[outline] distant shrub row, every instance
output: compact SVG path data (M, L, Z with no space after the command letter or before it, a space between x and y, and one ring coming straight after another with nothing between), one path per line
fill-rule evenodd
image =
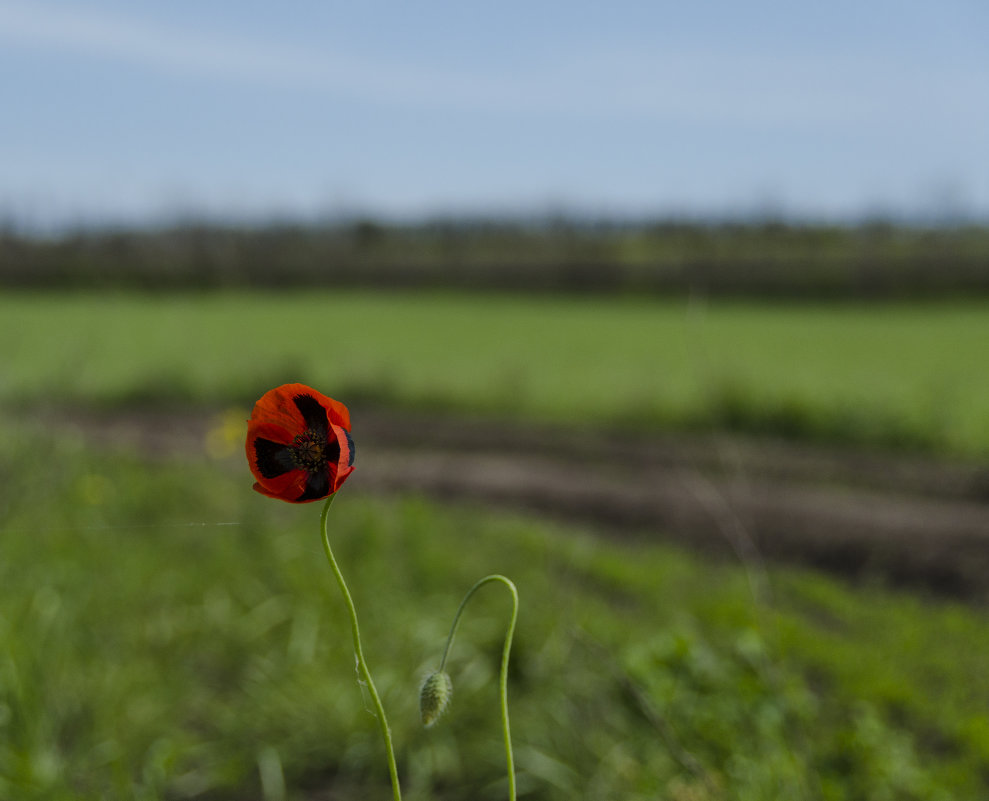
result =
M309 286L486 288L527 291L686 293L733 296L905 298L989 293L989 227L917 228L878 223L844 227L777 224L618 224L438 222L409 226L362 222L321 226L272 225L252 228L193 225L146 231L86 231L50 238L34 238L10 232L0 233L0 286L50 288L105 287L158 289Z

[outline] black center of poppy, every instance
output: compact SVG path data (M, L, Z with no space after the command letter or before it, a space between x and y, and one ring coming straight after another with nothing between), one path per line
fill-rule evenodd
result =
M325 432L307 430L294 438L291 449L292 459L296 467L300 468L312 473L324 469L327 462L327 444Z

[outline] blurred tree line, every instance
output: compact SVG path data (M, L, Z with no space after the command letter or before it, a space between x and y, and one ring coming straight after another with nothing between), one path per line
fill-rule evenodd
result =
M724 295L793 298L929 298L989 293L989 226L920 227L878 222L849 226L802 225L777 222L712 224L669 222L631 224L548 221L531 223L445 220L406 225L361 221L322 225L273 224L254 227L190 224L150 230L83 230L47 238L0 230L0 287L186 289L323 286L350 287L436 287L538 291Z

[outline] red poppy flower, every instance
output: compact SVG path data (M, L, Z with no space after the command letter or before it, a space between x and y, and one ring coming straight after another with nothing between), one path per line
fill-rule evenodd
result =
M284 384L265 393L255 405L248 426L246 453L251 470L257 480L253 488L264 495L295 503L311 502L335 493L354 469L355 446L350 434L350 416L346 406L302 384Z

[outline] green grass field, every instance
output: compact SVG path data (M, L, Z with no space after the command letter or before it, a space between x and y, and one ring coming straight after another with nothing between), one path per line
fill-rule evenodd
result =
M292 380L308 381L348 400L502 416L657 427L726 429L821 440L917 448L980 456L989 453L989 304L972 302L925 305L818 305L724 304L625 299L524 298L506 295L318 291L283 294L63 295L8 294L0 297L0 337L4 343L0 381L0 403L30 405L141 403L251 403L261 388Z
M33 426L27 409L138 404L247 405L274 384L301 379L342 400L517 418L659 427L724 428L834 441L913 447L983 458L989 453L989 308L972 302L926 306L772 306L466 295L320 292L265 295L8 294L0 297L0 408L17 409L0 426L0 798L14 801L386 798L390 793L377 729L357 686L347 620L318 541L319 505L291 506L256 495L242 458L191 453L181 458L96 450L67 432ZM666 545L617 544L575 527L412 497L382 500L344 489L330 516L334 546L361 613L367 655L392 723L407 800L505 798L495 679L509 601L495 588L485 588L462 624L452 662L454 706L438 727L423 732L417 721L418 682L439 660L448 625L464 591L480 576L499 571L517 581L523 604L512 660L510 696L520 795L529 799L720 801L944 801L989 795L989 642L986 609L779 567L770 568L767 593L753 594L749 566L707 559Z
M852 589L833 579L788 569L770 571L771 596L754 598L744 566L704 560L671 547L604 543L579 530L465 507L442 507L414 498L385 502L343 489L331 515L331 535L363 620L365 649L392 724L407 799L504 798L505 790L495 679L509 603L497 587L486 588L468 611L449 666L455 686L452 710L434 729L422 730L417 721L417 684L437 663L456 603L476 578L497 570L517 581L523 604L512 662L510 697L520 792L531 799L849 799L974 799L989 792L989 651L985 610L875 588ZM318 541L318 505L290 506L256 495L238 457L147 463L125 453L94 453L80 441L25 429L4 434L0 451L4 487L0 603L0 797L14 799L231 799L384 798L390 796L378 731L356 685L348 622Z

